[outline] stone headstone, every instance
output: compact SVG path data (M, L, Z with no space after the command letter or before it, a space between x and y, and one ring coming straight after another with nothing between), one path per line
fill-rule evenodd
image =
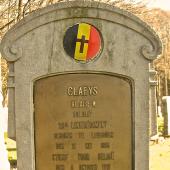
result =
M156 77L156 72L153 67L151 63L149 69L150 76L149 80L150 84L149 93L149 107L150 123L150 137L154 136L158 134L157 116L157 106L156 91L157 84Z
M18 160L17 165L19 170L110 170L114 169L125 170L148 170L149 166L148 153L149 127L149 69L148 65L161 51L161 44L159 39L155 33L144 23L136 17L127 12L103 3L83 1L72 1L74 2L59 3L34 12L22 20L8 32L2 41L1 46L2 55L9 61L9 136L17 140Z
M163 99L163 110L164 124L164 135L166 136L170 136L170 96L164 96Z

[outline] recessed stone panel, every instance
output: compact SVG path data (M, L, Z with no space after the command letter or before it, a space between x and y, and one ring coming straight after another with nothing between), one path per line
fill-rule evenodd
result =
M113 75L97 73L68 73L44 78L35 82L34 91L34 106L35 110L34 114L35 118L35 146L36 170L106 170L132 170L132 110L131 85L128 79Z

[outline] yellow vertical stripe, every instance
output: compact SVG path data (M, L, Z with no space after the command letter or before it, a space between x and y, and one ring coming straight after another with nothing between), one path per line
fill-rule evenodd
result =
M76 42L76 44L74 58L78 60L85 61L86 59L88 48L88 43L84 43L83 52L81 53L80 54L81 42ZM90 34L90 28L91 26L87 24L83 23L81 24L79 24L78 32L77 37L77 39L82 39L82 36L85 36L85 40L89 40Z

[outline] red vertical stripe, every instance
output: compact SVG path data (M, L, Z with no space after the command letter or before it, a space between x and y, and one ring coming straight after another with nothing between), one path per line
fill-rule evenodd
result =
M91 59L96 56L96 55L100 49L101 41L99 32L92 26L91 25L90 36L88 46L88 50L86 59L88 60Z

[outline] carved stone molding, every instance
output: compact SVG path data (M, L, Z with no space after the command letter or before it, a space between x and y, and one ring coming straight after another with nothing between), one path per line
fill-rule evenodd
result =
M155 43L154 40L151 42L151 45L143 45L141 48L141 52L144 57L149 60L154 60L156 58L158 54L161 54L162 48L162 46L157 46L159 45Z
M144 45L141 49L141 51L144 57L149 60L152 60L156 58L156 56L160 54L162 50L161 43L158 36L156 34L149 26L137 17L132 14L128 12L118 8L101 2L83 1L78 0L76 1L57 3L55 5L46 7L47 8L40 9L32 13L26 17L18 23L10 30L8 32L4 37L1 44L1 50L3 55L9 62L18 60L22 55L22 49L13 45L17 40L27 33L41 26L52 22L64 20L69 19L81 18L92 19L94 18L112 22L135 31L147 39L151 44L151 46ZM64 11L67 9L67 12Z
M14 62L11 62L9 65L8 83L8 96L9 94L8 103L8 107L9 105L8 110L8 136L12 139L16 140L16 122L15 118L16 120L15 111L15 77Z
M12 45L10 46L5 46L2 50L2 55L4 55L7 61L10 62L14 62L18 60L22 55L22 48L17 46L18 45Z
M158 84L157 79L156 81L156 76L157 72L152 68L150 68L149 73L149 80L150 86L157 86Z
M141 51L144 57L149 60L153 60L155 58L157 51L155 50L150 46L143 45L141 49Z

